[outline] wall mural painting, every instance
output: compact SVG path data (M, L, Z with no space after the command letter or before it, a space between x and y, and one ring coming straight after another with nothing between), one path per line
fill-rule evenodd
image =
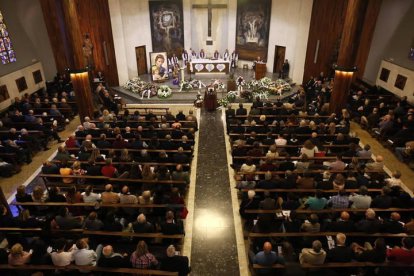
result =
M182 0L155 0L149 2L152 43L153 52L167 52L169 57L174 53L178 56L181 56L182 51L184 48L184 36L183 9Z
M238 0L237 7L236 39L236 50L238 51L240 59L249 60L253 60L260 56L262 60L266 60L267 56L270 24L271 0L263 0L259 1L255 0Z

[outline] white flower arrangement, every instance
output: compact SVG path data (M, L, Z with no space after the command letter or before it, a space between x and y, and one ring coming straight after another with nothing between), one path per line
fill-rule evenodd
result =
M265 77L263 77L260 81L261 85L265 87L275 86L274 85L274 83L271 78Z
M219 106L227 107L228 104L232 102L234 102L238 95L238 92L236 91L229 91L226 95L226 96L221 99L217 100L217 102Z
M260 87L261 85L260 81L256 80L252 80L248 82L247 83L247 88L250 89L256 89Z
M291 88L290 84L285 81L281 79L277 79L275 82L275 86L279 89L281 89L283 91L287 91L291 90Z
M132 92L141 96L141 98L145 97L145 96L149 98L156 95L155 86L151 83L146 82L141 80L141 79L137 77L127 81L127 83L122 87Z
M231 101L233 101L237 98L238 94L238 91L229 91L227 94L227 98Z
M221 89L225 89L225 86L223 82L217 79L216 80L212 80L212 81L211 85L215 87L215 88L219 90Z
M196 89L196 88L201 89L202 87L206 87L206 85L201 81L196 79L192 79L194 80L190 81L190 83L192 86L192 87Z
M269 96L269 92L265 91L261 90L263 91L253 92L252 93L252 98L255 99L258 97L261 99L259 100L267 100Z
M162 85L158 88L157 92L157 96L160 98L167 98L171 96L172 94L172 89L167 85Z
M202 87L206 87L206 85L201 81L196 79L192 79L194 80L188 81L184 80L180 82L180 88L179 92L186 91L194 89L201 89Z

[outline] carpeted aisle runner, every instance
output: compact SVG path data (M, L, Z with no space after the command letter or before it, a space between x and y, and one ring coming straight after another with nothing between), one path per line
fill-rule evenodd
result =
M239 270L231 197L229 184L225 143L225 138L223 130L223 123L221 119L221 112L217 111L212 113L202 110L201 114L199 140L197 173L196 182L194 219L191 260L192 271L192 275L239 275Z

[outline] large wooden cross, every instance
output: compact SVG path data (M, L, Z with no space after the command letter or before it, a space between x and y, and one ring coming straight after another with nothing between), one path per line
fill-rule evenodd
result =
M216 8L220 9L227 8L227 4L214 4L210 3L213 1L209 0L207 4L193 4L192 7L194 9L198 8L201 9L208 9L208 37L211 37L212 13L212 9Z

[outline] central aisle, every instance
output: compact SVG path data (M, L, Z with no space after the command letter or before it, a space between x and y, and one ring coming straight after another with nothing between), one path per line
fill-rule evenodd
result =
M237 251L233 213L226 153L225 138L223 130L223 124L220 111L209 113L203 109L201 113L198 154L194 212L194 218L191 259L192 275L240 275Z

